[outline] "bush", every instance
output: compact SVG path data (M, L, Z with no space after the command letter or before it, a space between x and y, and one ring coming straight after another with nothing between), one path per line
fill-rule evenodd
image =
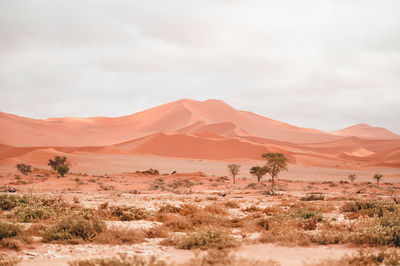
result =
M198 248L203 250L211 248L223 249L236 247L240 244L225 232L212 229L206 229L187 234L178 244L177 247L183 249L196 249Z
M97 235L105 230L106 226L103 220L89 212L79 212L81 213L76 213L69 216L61 218L56 224L46 228L42 234L43 238L43 241L47 242L56 241L62 241L76 239L81 239L87 241L93 240Z
M31 173L32 172L31 165L26 164L22 163L18 164L17 163L16 168L23 174Z
M144 232L140 230L130 229L123 229L112 228L106 230L102 232L93 239L94 243L105 244L117 245L128 244L134 244L143 242L145 240L144 237L145 236Z
M0 240L5 239L3 238L8 238L17 236L22 230L21 226L16 224L7 223L3 222L0 222Z
M130 257L123 255L119 255L119 257L103 258L99 258L84 260L75 260L67 263L71 266L132 266L130 265L137 266L168 266L164 261L159 260L154 257L147 258L143 258L136 256Z
M309 194L299 199L302 201L313 201L324 200L324 195L320 194L310 193L312 194Z

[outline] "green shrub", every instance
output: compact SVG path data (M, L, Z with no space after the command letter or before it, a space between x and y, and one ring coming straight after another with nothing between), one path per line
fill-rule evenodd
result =
M0 222L0 240L6 238L14 237L18 235L22 230L21 226L16 224L7 223L3 222Z
M15 209L14 213L19 221L28 223L29 222L33 222L40 219L47 219L53 216L54 215L54 211L50 208L46 206L40 205L28 205L26 206L20 206L16 208Z
M79 212L66 217L61 218L56 224L46 228L42 234L44 242L57 241L62 241L74 239L82 239L86 241L93 240L99 233L103 232L106 228L104 221L99 218L89 211Z

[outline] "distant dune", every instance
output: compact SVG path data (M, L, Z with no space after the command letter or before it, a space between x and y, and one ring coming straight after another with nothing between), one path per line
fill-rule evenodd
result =
M196 101L183 99L130 115L116 118L97 117L91 118L56 118L41 120L26 118L0 112L0 163L4 163L8 160L14 161L18 158L35 162L54 154L60 153L72 156L94 156L102 154L138 155L215 160L245 159L258 160L263 152L283 152L292 164L327 167L361 168L359 167L382 166L400 168L400 136L383 128L377 128L361 124L330 133L315 129L297 127L249 112L237 110L219 100Z

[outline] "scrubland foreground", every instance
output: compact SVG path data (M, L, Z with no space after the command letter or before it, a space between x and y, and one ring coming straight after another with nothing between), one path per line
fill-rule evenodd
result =
M379 187L373 182L341 181L314 182L277 180L275 195L271 195L269 180L258 182L253 178L239 178L234 186L230 178L223 176L208 176L202 173L179 173L158 175L155 170L117 175L104 175L70 174L60 179L50 171L36 169L28 175L2 174L0 180L0 243L2 251L0 265L72 265L76 266L97 265L311 265L400 265L400 184L380 182Z

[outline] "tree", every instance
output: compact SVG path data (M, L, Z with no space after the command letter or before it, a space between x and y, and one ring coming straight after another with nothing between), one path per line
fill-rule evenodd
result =
M384 178L383 177L383 175L381 174L375 174L373 178L377 181L377 185L379 188L379 183L380 179Z
M231 175L233 179L233 184L237 183L236 182L236 178L235 180L237 174L239 174L241 165L237 164L229 164L227 167L229 172Z
M31 167L32 166L27 164L21 163L19 164L17 164L16 167L19 171L23 174L31 173L32 172Z
M251 174L257 177L257 181L260 182L263 176L267 173L267 169L265 167L255 166L250 169L250 174Z
M70 164L67 161L67 157L55 156L54 160L50 159L48 165L52 167L52 169L56 171L57 173L58 174L62 176L62 177L69 172L70 168Z
M272 180L272 193L274 193L275 185L275 179L281 171L287 170L287 158L281 153L266 153L261 156L267 160L267 162L264 167L266 168L266 172L271 176Z
M351 182L354 182L357 177L355 174L350 174L349 173L348 178Z

